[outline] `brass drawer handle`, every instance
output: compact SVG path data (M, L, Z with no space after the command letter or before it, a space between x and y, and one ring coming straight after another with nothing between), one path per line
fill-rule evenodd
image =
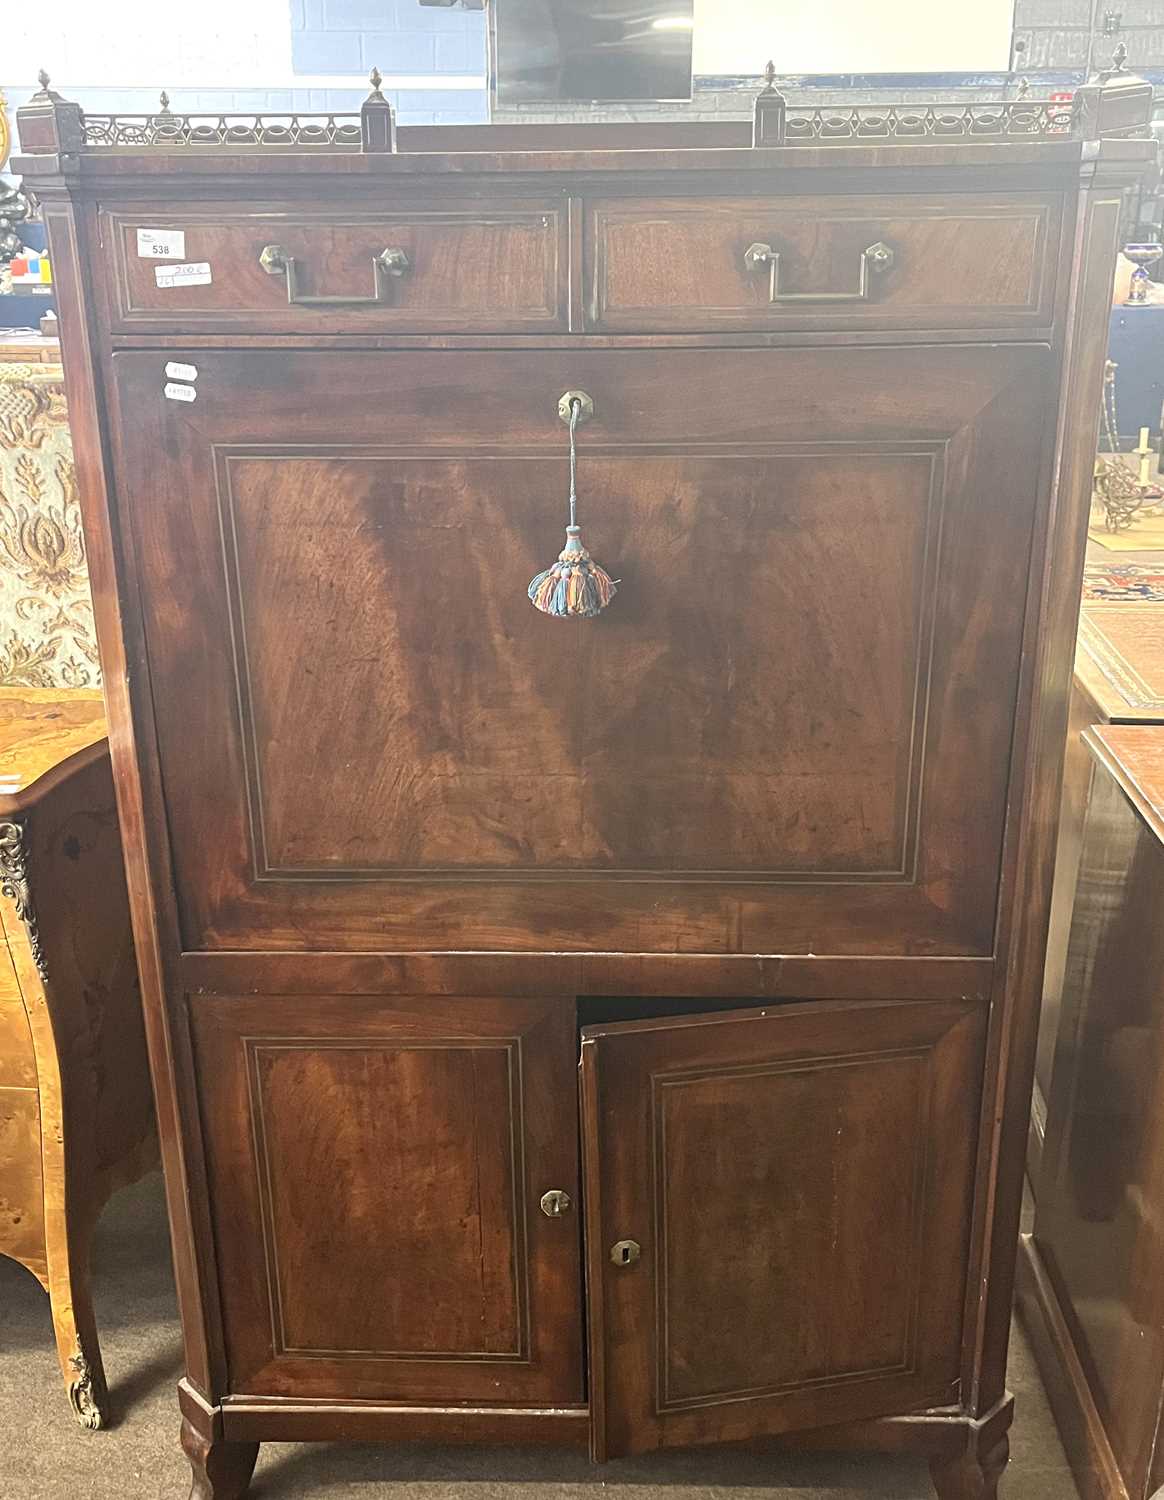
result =
M297 280L296 259L281 246L273 244L264 247L258 259L262 269L271 275L285 275L289 304L305 306L384 305L391 301L390 280L402 278L411 268L407 253L401 248L387 248L372 258L374 281L373 296L332 295L306 295L300 292Z
M850 292L789 292L780 290L780 252L765 243L752 243L744 253L744 263L749 272L766 265L769 269L769 303L808 302L852 303L870 300L872 274L883 274L891 268L896 255L891 247L882 242L876 242L861 253L857 291Z

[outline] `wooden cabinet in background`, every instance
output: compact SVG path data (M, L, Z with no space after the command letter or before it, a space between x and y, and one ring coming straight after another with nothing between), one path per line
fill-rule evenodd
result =
M1028 1175L1032 1193L1038 1191L1053 1063L1061 1024L1063 989L1087 802L1094 761L1083 734L1093 725L1164 724L1164 604L1153 599L1089 600L1084 592L1071 693L1061 802L1028 1151Z
M170 1196L188 1363L180 1399L197 1500L238 1500L263 1440L363 1438L588 1444L595 1458L761 1436L923 1453L942 1500L990 1500L1007 1455L1005 1361L1071 640L1120 195L1153 153L1140 131L1151 90L1119 79L1080 95L1089 143L1049 106L1005 106L990 130L892 140L758 145L738 126L397 131L378 97L327 146L300 123L202 148L195 128L90 122L49 90L20 113L25 170L45 208L60 290L103 645ZM559 403L574 390L594 405L578 441L585 540L620 585L599 619L559 621L530 608L527 583L560 549L569 471ZM161 233L180 234L195 272L179 277L150 251Z
M1164 892L1164 726L1108 724L1086 733L1091 779L1065 972L1062 1013L1053 1067L1033 1233L1025 1238L1019 1299L1081 1492L1086 1500L1150 1500L1164 1484L1159 1418L1164 1387L1164 1265L1159 1228L1164 1209Z

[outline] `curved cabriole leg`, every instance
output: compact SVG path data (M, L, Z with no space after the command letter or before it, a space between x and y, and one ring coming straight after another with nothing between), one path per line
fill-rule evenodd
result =
M933 1458L930 1463L931 1475L938 1500L997 1500L999 1481L1009 1459L1009 1439L1004 1433L983 1454L969 1450L953 1458Z
M259 1443L206 1439L188 1420L183 1419L180 1442L194 1472L190 1500L241 1500L246 1495L258 1456Z
M99 1352L95 1353L93 1360L88 1360L82 1351L69 1357L67 1393L77 1422L84 1430L97 1431L109 1424L106 1410L108 1397L104 1372Z
M93 1431L108 1425L108 1396L90 1290L87 1235L77 1235L71 1246L64 1223L59 1226L59 1245L50 1245L49 1295L60 1364L73 1414L82 1428Z

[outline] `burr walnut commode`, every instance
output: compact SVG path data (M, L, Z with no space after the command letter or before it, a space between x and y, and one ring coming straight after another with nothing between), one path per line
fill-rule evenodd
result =
M170 1203L188 1365L179 1396L198 1498L243 1495L262 1439L380 1438L589 1444L595 1457L761 1436L923 1453L942 1500L992 1497L1007 1453L1006 1343L1072 640L1121 190L1145 169L1149 88L1119 76L1082 89L1074 105L798 113L768 90L747 125L400 128L376 89L359 116L233 123L175 115L88 117L45 85L20 114L21 170L44 207L55 268ZM553 620L531 608L525 586L560 547L567 475L559 400L573 390L590 399L577 441L587 543L620 585L598 619Z

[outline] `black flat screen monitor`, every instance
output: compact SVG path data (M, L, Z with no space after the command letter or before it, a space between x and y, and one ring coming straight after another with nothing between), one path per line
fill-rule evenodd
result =
M693 0L495 0L489 8L493 99L499 107L556 102L623 102L690 99L692 90Z

